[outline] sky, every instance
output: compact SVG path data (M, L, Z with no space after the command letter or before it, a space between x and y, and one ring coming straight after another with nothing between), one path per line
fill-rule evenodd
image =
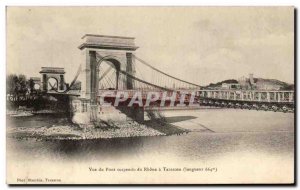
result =
M43 66L64 67L66 72L66 81L71 82L81 62L81 53L78 47L81 43L81 37L85 34L93 34L135 37L135 43L139 48L135 54L155 67L179 78L201 85L228 79L235 79L253 73L255 77L278 79L290 83L294 83L294 11L293 7L7 7L7 74L13 73L24 74L28 76L40 76L39 72Z

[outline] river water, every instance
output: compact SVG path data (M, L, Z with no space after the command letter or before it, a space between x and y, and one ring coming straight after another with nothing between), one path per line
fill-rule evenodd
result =
M106 167L111 166L124 166L128 167L137 165L144 166L160 166L181 167L185 166L196 167L210 166L219 168L219 174L209 179L203 178L208 183L210 179L217 183L232 182L292 182L294 169L294 113L269 112L249 110L219 109L204 109L198 110L165 111L164 114L168 121L174 125L191 130L188 134L168 136L142 137L111 139L76 141L46 141L7 139L7 156L9 168L21 167L28 170L28 165L46 163L58 169L61 163L65 166L76 165L75 171L93 165ZM17 127L34 127L58 124L67 122L65 118L48 116L32 116L34 117L8 119L8 123ZM84 181L85 182L94 182L92 178ZM171 176L165 183L172 182ZM191 181L197 178L192 176ZM244 176L241 180L241 172ZM204 133L202 129L207 129ZM225 175L229 177L224 179Z

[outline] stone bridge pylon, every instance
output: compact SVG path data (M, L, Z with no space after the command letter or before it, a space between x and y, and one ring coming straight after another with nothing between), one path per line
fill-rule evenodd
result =
M125 71L130 74L134 76L135 72L134 69L134 65L133 52L138 48L134 42L134 38L130 37L111 36L87 34L82 37L83 42L79 47L80 51L81 49L83 67L82 68L80 76L81 86L81 93L80 98L87 100L96 101L96 99L99 87L98 81L99 77L99 72L100 64L103 64L105 62L109 62L115 67L116 71L116 85L115 89L120 90L133 89L134 87L133 82L131 78L127 78L122 87L127 89L119 89L118 84L123 81L119 81L119 70Z
M42 91L46 92L51 91L59 92L63 92L66 90L65 77L65 73L64 68L54 67L42 67L40 73L42 76ZM52 84L48 81L52 79L56 82Z

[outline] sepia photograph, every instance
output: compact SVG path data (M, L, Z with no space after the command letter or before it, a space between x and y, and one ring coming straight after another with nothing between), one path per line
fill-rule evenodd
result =
M137 184L160 185L189 184L215 185L226 184L295 184L295 178L295 57L295 8L291 6L245 6L241 7L203 6L110 7L105 6L6 6L6 183L12 185L53 184L98 184L102 185Z

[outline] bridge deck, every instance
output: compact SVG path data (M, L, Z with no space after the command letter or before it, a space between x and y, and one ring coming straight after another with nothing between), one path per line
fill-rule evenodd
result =
M127 94L130 99L138 92L140 93L143 99L146 99L149 92L158 93L159 95L159 99L162 99L163 93L167 92L167 96L172 96L173 92L177 92L176 99L180 98L180 93L184 92L188 96L194 94L197 99L211 99L215 100L234 101L263 102L267 102L294 103L294 91L278 91L270 90L272 91L262 90L226 90L222 89L218 90L214 90L208 89L210 90L188 89L174 89L174 91L153 90L147 89L136 89L132 90L98 90L98 97L104 96L109 97L116 97L118 93L121 94ZM74 91L66 93L69 95L80 96L80 91ZM62 94L55 92L47 92L50 94Z
M281 102L294 103L294 91L277 91L271 90L273 91L259 90L199 90L199 95L201 99L207 99L224 100L239 101L260 102Z

